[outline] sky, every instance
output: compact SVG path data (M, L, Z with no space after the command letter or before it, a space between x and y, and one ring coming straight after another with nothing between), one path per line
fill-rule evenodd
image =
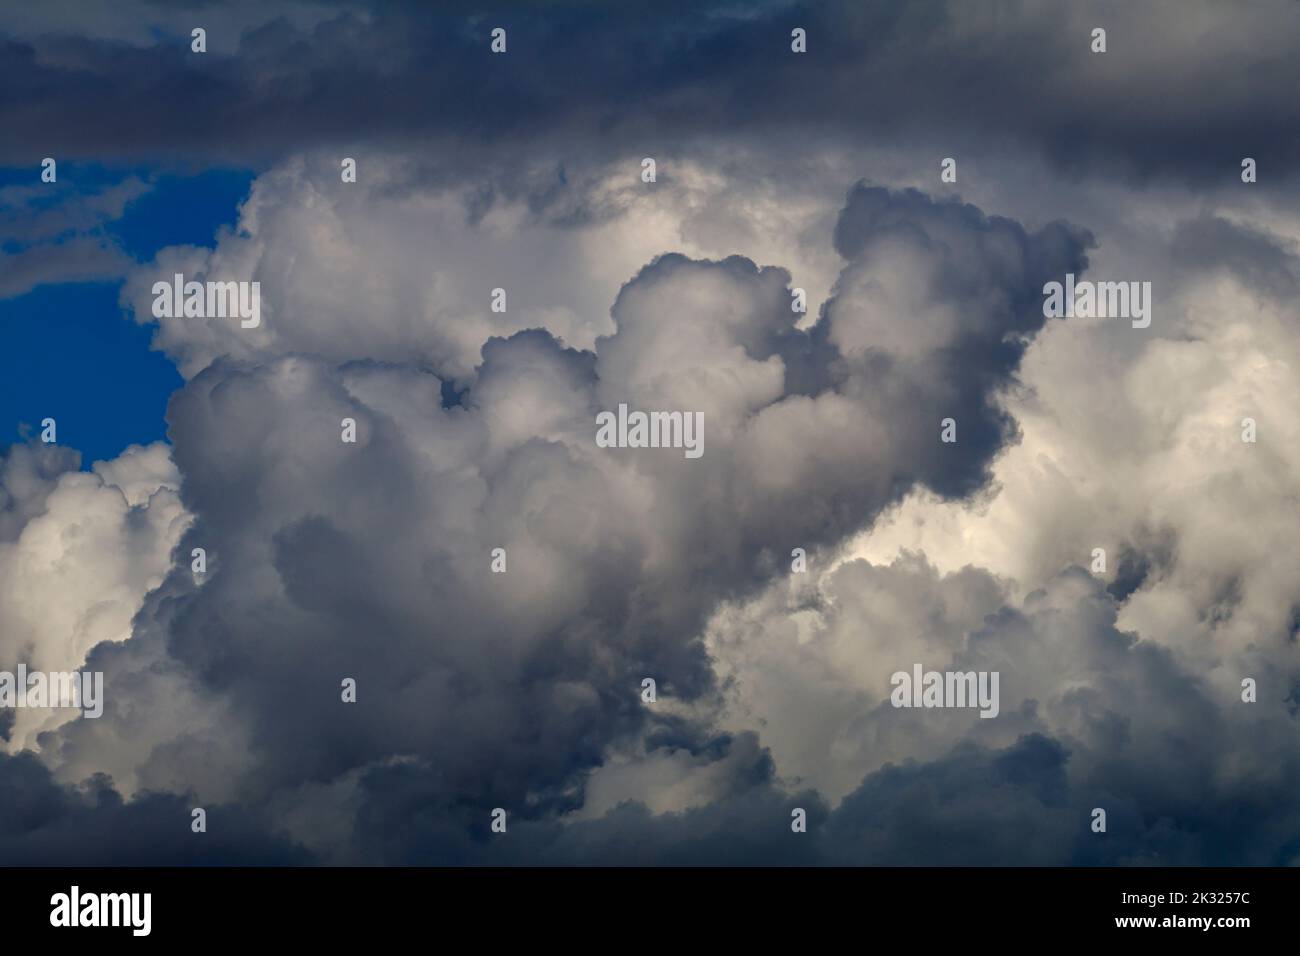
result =
M0 862L7 864L592 865L1293 865L1300 862L1300 450L1300 198L1295 3L1251 0L1248 14L1208 0L1097 2L542 3L48 2L0 12L0 671L102 673L103 716L63 707L0 707ZM598 417L619 407L700 416L703 449L605 447ZM155 282L257 283L260 318L156 314ZM1045 287L1067 278L1149 288L1149 326L1136 315L1048 315ZM898 706L897 681L914 670L998 676L996 708Z
M64 440L81 452L86 470L94 460L110 460L132 443L147 444L165 438L165 398L183 383L173 364L150 348L149 329L129 321L105 321L106 317L121 316L117 300L122 281L111 272L57 276L24 290L23 268L13 267L10 282L20 283L4 301L4 334L10 355L24 357L7 368L0 397L0 414L10 427L5 443L39 432L38 422L50 415L64 430ZM149 169L114 170L68 164L61 169L71 193L94 198L129 183L139 184L124 201L118 218L53 224L34 242L15 228L6 238L2 255L45 255L48 246L75 244L88 232L126 261L147 261L168 245L209 243L221 225L232 226L253 174L247 170L214 169L187 175L156 173L151 181ZM32 196L26 215L54 217L70 201L63 195ZM13 167L4 170L1 189L29 186L29 170Z

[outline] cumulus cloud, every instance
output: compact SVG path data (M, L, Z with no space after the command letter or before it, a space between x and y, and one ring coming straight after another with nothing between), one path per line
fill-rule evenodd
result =
M157 13L162 33L92 22L75 38L34 12L0 25L15 103L70 102L52 151L253 164L259 173L235 223L206 247L171 247L128 271L121 302L186 378L168 406L169 440L78 473L75 453L35 444L13 446L0 464L0 653L15 662L104 671L108 701L98 721L27 712L0 724L0 858L17 862L634 863L1295 863L1297 756L1295 433L1299 216L1278 184L1295 139L1287 59L1272 55L1295 11L1279 3L1229 23L1209 5L1104 9L1111 51L1087 52L1094 12L1016 4L997 22L960 4L764 5L745 14L668 3L628 57L630 13L582 5L510 8L510 53L487 75L481 24L454 6L430 18L405 5L298 4L285 20L249 6L215 23L208 60L188 59L179 12ZM42 279L14 244L90 236L142 187L133 183L49 211L30 190L7 193L23 209L0 221L15 289ZM1154 282L1154 324L1043 317L1042 287L1065 275ZM891 707L889 676L912 667L1000 672L1000 715ZM151 316L153 282L185 278L260 281L263 324ZM596 447L596 414L622 405L703 413L705 453ZM211 807L223 837L199 848L183 841L193 800ZM1258 154L1268 179L1237 189L1241 150ZM960 151L960 187L937 182L937 159ZM1219 68L1237 56L1255 65L1248 88ZM794 23L809 28L810 53L786 53ZM509 839L488 833L490 808L509 810ZM1105 839L1087 829L1092 807L1108 810ZM359 182L340 182L341 156L358 158ZM1153 76L1178 63L1179 97ZM658 182L639 180L642 156L658 157ZM808 291L809 315L791 311L793 288ZM808 833L790 832L793 808L808 812ZM194 547L208 552L207 573L190 572ZM138 831L132 851L107 832Z
M714 262L667 254L639 271L612 302L613 333L597 338L592 351L568 349L540 329L488 340L468 388L454 403L420 360L330 362L323 355L282 355L277 341L250 336L245 357L216 357L173 398L169 414L184 506L194 516L179 549L204 546L212 558L201 583L181 564L148 599L127 646L101 648L93 658L131 705L66 729L50 753L65 775L90 770L90 755L124 787L210 787L217 799L243 799L346 778L365 766L385 775L396 757L437 768L430 785L443 803L504 802L535 819L571 809L608 747L635 748L660 719L639 703L640 678L654 675L667 697L706 703L716 687L700 634L718 600L757 588L791 544L832 547L919 480L945 495L979 488L991 456L1013 434L991 399L1011 379L1020 351L1044 320L1031 298L1046 276L1081 266L1086 234L1056 224L1034 234L960 204L860 185L850 196L837 233L845 268L819 325L802 331L791 306L789 273L736 257ZM622 401L641 407L703 411L708 451L700 460L595 447L595 413ZM956 274L938 298L966 295L975 276L988 304L968 310L922 349L882 339L872 350L859 345L891 307L899 322L944 268ZM700 770L714 785L686 772L675 801L727 789L729 772L661 744L649 759ZM936 455L940 409L956 414L971 437L942 463ZM599 775L597 804L613 802L645 768ZM358 704L341 704L338 687L345 676L358 680ZM507 549L508 574L487 572L492 547ZM356 446L340 442L339 423L349 416L359 423ZM887 282L895 300L862 298ZM959 369L947 355L960 346L971 353Z
M417 156L359 153L359 183L341 183L338 155L319 153L293 159L257 178L235 228L221 232L213 248L171 247L131 272L121 297L139 322L154 323L152 284L173 278L260 281L264 322L256 330L168 317L159 322L155 342L188 378L218 358L310 353L338 362L359 359L423 363L446 380L469 380L488 338L541 327L570 346L590 350L598 336L612 331L609 310L624 283L654 257L674 250L696 258L725 258L740 250L756 261L788 261L809 293L813 309L828 293L841 264L824 237L842 200L843 186L812 185L791 196L735 191L735 184L692 158L674 164L662 189L647 190L639 179L639 159L633 155L595 162L496 164L478 178L429 179ZM808 230L823 226L816 243L790 243L783 236ZM506 312L492 312L493 289L504 289ZM726 226L710 234L696 223L725 217Z
M815 602L793 590L747 610L739 622L720 616L711 645L729 679L731 722L761 727L777 768L787 767L794 783L843 797L826 822L826 847L833 858L860 863L1185 864L1212 859L1234 864L1283 865L1292 862L1296 809L1284 795L1300 768L1291 733L1295 711L1278 692L1285 674L1277 667L1249 670L1273 690L1255 706L1242 702L1238 681L1208 678L1193 653L1169 649L1118 627L1118 603L1095 577L1079 568L1067 569L1017 607L998 603L999 583L977 568L942 576L913 555L881 567L855 559L834 570ZM972 710L911 711L889 705L890 671L910 669L914 661L932 670L999 671L1002 715L985 721ZM1108 811L1107 840L1098 839L1087 826L1094 806Z
M1296 438L1290 413L1297 396L1296 311L1289 289L1298 262L1287 238L1242 228L1223 218L1184 220L1172 233L1180 264L1162 288L1155 336L1095 323L1057 323L1036 341L1023 366L1026 388L1007 399L1024 437L994 468L999 494L980 510L936 504L920 495L893 512L858 546L859 554L883 561L900 548L920 549L947 571L973 562L1016 582L1020 594L1032 589L1067 565L1091 566L1094 547L1107 551L1106 578L1126 601L1122 619L1149 639L1195 651L1210 669L1221 654L1256 649L1272 657L1293 641L1296 598L1292 511ZM1269 434L1254 444L1241 441L1246 417ZM1203 245L1209 236L1221 237L1224 254L1211 254Z
M179 477L161 443L142 448L134 445L111 462L97 462L92 473L77 471L77 454L50 446L14 445L0 462L0 484L5 490L7 527L0 549L0 660L10 673L19 662L36 671L79 670L91 649L102 642L122 642L131 636L132 619L148 593L162 581L170 566L170 557L188 518L178 496ZM35 746L38 734L69 720L69 710L25 708L16 710L7 731L7 750Z

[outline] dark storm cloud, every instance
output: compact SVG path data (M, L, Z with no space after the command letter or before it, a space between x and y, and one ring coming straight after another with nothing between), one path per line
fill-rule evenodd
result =
M99 649L90 661L130 700L162 699L156 680L181 681L198 694L200 716L157 718L140 705L76 724L47 745L67 759L102 751L112 737L159 741L138 775L155 788L214 774L244 800L340 781L380 804L407 799L381 781L411 782L429 806L481 825L485 808L508 805L520 820L544 820L579 805L585 774L605 761L607 747L634 741L707 756L718 743L640 703L640 680L653 675L666 698L702 702L716 689L699 636L719 600L748 594L771 578L773 553L835 545L920 481L946 495L969 494L983 485L990 460L1014 432L991 398L1011 381L1024 345L1044 323L1034 299L1045 277L1082 266L1086 234L1056 224L1034 233L969 206L861 185L850 194L837 234L846 269L816 333L795 330L787 272L736 257L718 263L664 255L626 284L611 311L617 331L588 352L566 349L541 329L489 341L473 382L458 405L444 405L442 381L414 364L355 362L339 366L303 356L215 362L174 395L168 417L186 507L196 516L178 551L204 546L212 557L198 587L184 562L147 598L131 642ZM704 457L692 462L677 452L595 448L595 414L622 401L641 408L702 410L707 421ZM889 334L888 324L914 320L913 302L923 302L939 318L923 341ZM956 416L964 435L955 446L939 443L940 414ZM767 758L756 753L738 780L770 776ZM508 573L488 572L493 547L507 549ZM340 421L357 420L358 445L339 442ZM358 703L340 703L340 681L357 679ZM363 842L352 853L390 855Z
M110 160L146 156L258 164L307 147L392 141L443 142L442 163L467 169L483 160L477 146L567 145L579 151L677 147L698 133L797 141L906 139L946 155L992 158L1000 150L1031 150L1069 171L1193 177L1207 182L1234 183L1243 155L1260 160L1261 188L1290 175L1300 157L1300 107L1292 94L1300 68L1282 42L1300 29L1300 7L1264 1L1239 10L1209 3L1091 4L1004 2L976 10L966 3L924 2L613 5L592 3L467 5L391 4L319 6L315 22L297 23L270 11L238 37L238 52L189 53L187 31L145 46L29 25L17 11L0 16L1 162L27 164L51 154ZM192 17L213 35L241 30L240 7L203 4ZM497 25L509 30L509 53L490 54L487 33ZM808 54L790 53L790 30L808 30ZM1091 53L1091 29L1108 29L1108 53Z
M889 765L871 774L832 811L815 792L779 791L763 758L754 761L748 785L732 798L675 814L652 816L634 801L598 820L565 826L545 821L519 821L506 840L472 835L427 815L418 824L414 846L373 834L372 847L388 846L399 860L451 857L468 862L516 862L692 865L752 863L870 865L1192 865L1211 860L1221 865L1287 865L1298 850L1296 809L1288 794L1300 781L1300 753L1286 735L1288 719L1275 712L1257 717L1232 696L1216 700L1213 693L1162 649L1140 643L1115 628L1116 607L1099 583L1077 568L1054 581L1051 594L1031 597L1023 609L1004 608L971 638L972 654L962 667L1001 666L1005 699L1025 698L1029 714L1052 712L1059 728L1029 731L1005 747L963 742L938 759ZM1210 783L1218 753L1234 753L1242 760L1233 779ZM375 811L363 815L367 825L397 829L412 817ZM365 799L385 807L413 785L410 780L394 789L385 784ZM808 833L792 834L789 818L795 806L808 811ZM1249 743L1261 731L1277 735L1277 746L1262 752ZM924 720L920 713L885 709L885 720ZM1108 814L1105 834L1091 831L1094 807ZM1057 683L1064 672L1074 686Z
M1170 253L1182 267L1190 271L1218 270L1233 275L1245 286L1281 300L1294 299L1300 289L1300 259L1295 242L1243 223L1235 222L1216 216L1205 216L1180 223L1173 237Z
M48 769L30 752L11 756L0 754L0 858L9 866L276 865L309 863L312 857L301 848L272 835L258 823L248 808L215 806L207 808L207 833L195 834L190 827L193 802L178 794L146 794L128 802L123 800L106 777L92 778L80 790L62 786L51 779Z
M748 785L730 799L655 817L634 801L597 820L564 826L547 821L519 821L506 840L470 835L426 818L415 841L464 861L627 864L1056 865L1289 865L1300 846L1300 817L1289 795L1300 781L1300 752L1293 743L1294 718L1273 707L1263 714L1207 686L1166 652L1117 629L1115 600L1083 569L1070 569L1019 608L1004 607L972 636L960 666L1002 669L1004 702L1039 726L998 747L964 740L936 759L889 764L870 774L833 810L814 791L780 791L763 759L754 760ZM891 710L886 704L879 712L887 722L928 721L924 712ZM807 810L808 833L794 835L789 823L795 806ZM1239 761L1229 780L1212 770L1226 752ZM410 817L377 812L365 816L370 825L387 825ZM408 859L395 834L372 842ZM1106 832L1092 831L1094 808L1106 810ZM385 786L365 801L392 801L395 792ZM1275 743L1262 748L1251 742L1266 733Z
M1067 223L1053 222L1031 235L1018 223L1002 217L988 217L974 206L951 201L937 202L913 189L899 193L860 184L851 192L835 229L835 247L850 263L837 281L836 294L825 306L826 321L817 327L866 370L859 381L869 384L868 402L886 394L886 404L907 409L918 425L898 432L915 440L909 449L919 477L942 495L967 495L987 479L984 467L1016 433L1015 421L993 401L1000 387L1010 381L1031 338L1043 325L1042 290L1044 283L1067 273L1082 273L1088 263L1083 251L1095 243L1090 233ZM923 424L950 418L957 423L959 442L945 447L932 442ZM972 466L957 465L951 452L955 452ZM925 290L913 296L908 286Z
M783 573L792 547L830 555L913 490L966 501L988 490L992 463L1019 435L1001 399L1043 324L1042 283L1086 270L1092 234L1062 221L1033 228L964 203L857 184L824 242L844 263L812 328L796 329L786 268L663 253L624 284L592 349L568 348L551 327L489 338L471 314L426 312L425 280L374 313L343 295L374 296L364 246L332 248L336 233L305 218L243 240L268 290L299 266L314 295L287 303L256 336L176 320L160 343L191 375L167 413L189 525L165 581L146 596L129 641L100 643L86 664L107 674L109 709L41 737L58 782L29 755L0 759L0 860L7 862L1000 863L1295 862L1295 715L1240 710L1235 697L1117 626L1117 606L1166 570L1173 547L1140 538L1121 554L1113 592L1075 568L1013 607L983 571L971 587L998 610L970 626L943 607L918 628L962 641L954 662L1003 672L1003 738L977 720L970 739L870 771L839 807L779 771L755 733L721 733L709 719L722 694L701 633L724 603L752 598ZM213 51L196 58L182 26L147 44L0 16L0 161L35 166L41 157L261 164L318 146L396 147L423 157L386 182L392 191L494 173L465 203L472 230L504 195L568 234L620 214L623 199L599 191L598 156L746 142L777 152L888 140L941 157L1033 152L1068 172L1236 183L1241 155L1258 157L1266 189L1297 157L1296 61L1278 52L1300 21L1295 5L1261 4L1252 18L1204 4L1001 4L992 15L961 2L627 6L583 4L321 6L311 23L273 15L223 37L222 6L198 5ZM633 799L597 819L574 821L598 775L628 752L724 769L686 810L657 815ZM1173 250L1188 267L1224 268L1274 296L1294 295L1295 257L1273 236L1207 217L1177 227ZM595 414L619 405L704 412L705 456L594 447ZM13 449L0 472L0 542L17 536L71 460L64 451ZM930 743L925 715L881 708L860 717L867 731ZM195 850L188 827L189 791L215 792L209 842ZM1208 613L1231 617L1243 597L1240 579L1214 580ZM64 230L55 219L18 215L0 227L32 237ZM880 595L947 594L885 569ZM1260 659L1261 686L1294 688L1294 672ZM284 205L330 209L312 182ZM487 831L494 806L510 811L509 838ZM487 32L507 27L511 53L492 57ZM1108 28L1110 53L1088 53L1091 26ZM666 707L643 706L639 682L650 675ZM1091 807L1108 808L1110 834L1088 832ZM261 198L307 178L288 165ZM809 54L789 53L791 27L809 30ZM193 547L210 555L201 581L188 570ZM789 832L794 806L808 810L809 833ZM339 442L341 419L356 419L358 444ZM508 574L488 571L495 547L508 551ZM341 679L357 680L357 703L340 701ZM456 368L467 338L482 362ZM945 418L955 420L957 444L938 441ZM109 775L67 786L88 765Z

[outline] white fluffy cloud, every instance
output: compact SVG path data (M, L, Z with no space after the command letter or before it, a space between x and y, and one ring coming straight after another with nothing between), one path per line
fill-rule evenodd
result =
M105 719L62 727L42 752L66 783L106 771L125 794L152 789L274 806L293 834L333 860L386 854L359 835L405 787L452 820L488 799L577 828L640 801L655 815L707 809L759 784L847 803L892 763L939 767L964 745L1014 752L1024 734L1064 741L1072 790L1043 820L1062 827L1068 804L1145 760L1175 782L1187 779L1157 743L1209 718L1224 725L1219 745L1239 746L1252 715L1234 708L1243 675L1261 680L1260 723L1280 733L1297 669L1285 659L1297 605L1294 500L1295 311L1277 290L1250 292L1238 269L1167 260L1152 330L1076 321L1042 323L1042 279L1082 268L1086 234L1046 218L1033 228L919 194L857 188L827 175L803 185L751 168L723 176L702 158L661 163L661 182L641 184L636 160L567 171L527 164L468 184L425 183L416 163L363 155L359 185L339 183L336 156L308 155L261 175L236 227L207 248L171 248L133 272L122 297L147 322L153 281L170 277L261 281L263 326L165 318L156 339L189 379L169 409L176 465L159 449L134 451L86 476L49 476L13 457L4 521L27 569L59 564L83 601L65 603L49 583L5 593L0 615L51 659L77 666L94 645L119 703ZM967 712L898 712L887 705L889 675L913 664L1001 670L1002 714L990 722ZM618 404L705 412L702 460L595 448L594 413ZM1134 209L1129 228L1192 249L1196 233ZM200 586L169 561L176 545L208 547L211 573ZM1161 809L1176 799L1172 783L1110 792ZM819 327L789 311L793 285L807 287ZM663 705L649 712L637 702L641 677L659 678ZM1084 572L1093 547L1106 547L1110 566L1099 582ZM959 445L939 445L939 419L958 417ZM794 546L809 550L809 576L786 573ZM342 676L361 685L354 710L337 699ZM491 548L507 549L509 574L488 572ZM358 445L339 443L341 418L358 420ZM1259 421L1259 443L1240 443L1242 416ZM1103 235L1097 258L1108 269L1123 260ZM1238 765L1243 780L1264 772L1262 752ZM505 315L488 309L496 286L509 294Z
M793 268L814 312L839 267L823 234L815 247L802 238L814 223L827 224L842 203L843 186L809 185L786 197L771 188L743 192L692 160L664 161L662 181L644 185L637 157L568 172L554 165L485 171L479 182L428 183L409 158L361 154L357 184L341 183L338 155L315 154L286 161L258 178L233 230L222 231L213 248L173 247L131 273L122 295L140 322L152 323L153 283L183 272L187 280L260 281L262 326L252 331L229 322L163 318L155 341L189 378L221 355L242 359L294 353L315 354L339 362L363 359L423 363L446 377L465 378L475 369L487 338L543 327L572 347L591 349L597 336L613 331L608 313L622 285L657 255L673 251L704 258L740 254ZM506 290L506 313L492 312L492 291Z
M82 669L89 651L101 642L122 642L131 637L132 619L149 591L158 586L170 567L171 555L189 519L178 497L180 479L163 443L130 447L115 460L97 463L91 473L63 469L75 468L75 456L61 456L57 450L25 445L13 446L0 465L0 481L11 497L8 505L16 513L28 512L0 544L0 654L7 663L24 662L30 670L65 671ZM10 751L36 746L36 735L72 719L68 710L17 709L7 746Z
M1174 247L1185 256L1158 290L1156 322L1149 331L1111 320L1049 323L1024 358L1020 385L1002 398L1021 428L1021 440L997 459L991 492L973 501L943 501L924 489L910 495L840 554L827 555L750 603L725 607L712 622L710 644L720 672L730 678L726 727L755 730L773 753L778 773L837 797L852 791L864 775L893 760L935 758L962 739L990 741L1030 730L1088 739L1068 704L1085 700L1131 729L1165 726L1170 712L1144 699L1151 688L1079 678L1077 654L1089 654L1088 642L1059 644L1045 670L1046 649L1029 643L1003 673L1004 715L995 721L964 721L943 713L901 723L878 709L889 694L888 675L917 661L942 670L972 647L1000 607L1055 607L1065 568L1090 569L1095 548L1106 549L1107 570L1095 577L1115 595L1115 627L1147 647L1166 651L1193 691L1213 700L1214 723L1233 728L1220 756L1263 775L1269 756L1228 758L1228 751L1245 753L1262 730L1240 698L1244 677L1259 683L1258 719L1287 739L1300 669L1294 653L1300 597L1300 515L1293 506L1300 488L1300 426L1293 412L1300 400L1300 315L1291 296L1297 265L1287 238L1275 234L1236 264L1193 258L1191 239L1211 226L1194 217L1173 229ZM1262 236L1219 220L1225 242L1259 242ZM1031 696L1043 705L1034 721L1017 719L1016 702ZM1242 442L1242 418L1258 423L1258 442ZM1045 640L1070 624L1064 620L1040 630ZM1267 275L1269 248L1279 267Z

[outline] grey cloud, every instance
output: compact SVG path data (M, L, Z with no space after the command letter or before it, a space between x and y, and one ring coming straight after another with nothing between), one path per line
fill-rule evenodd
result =
M92 231L106 222L120 218L130 203L151 190L152 186L135 176L128 177L95 193L60 194L54 184L3 187L0 191L0 241L28 243L53 240L72 233Z
M1231 274L1248 287L1258 289L1271 297L1282 300L1294 299L1300 289L1300 263L1296 243L1265 230L1218 216L1203 216L1179 223L1172 240L1170 252L1182 268L1190 271L1215 270Z
M125 802L105 777L92 778L79 790L61 786L51 779L48 769L31 753L12 756L0 754L0 855L7 865L34 867L75 864L81 866L295 865L310 862L312 857L299 846L271 834L246 806L208 806L208 832L196 837L190 830L192 802L179 794L151 794Z
M87 237L78 237L55 244L43 244L27 247L14 254L0 253L0 298L14 297L29 292L40 284L51 283L117 279L125 275L134 262L112 241Z
M153 188L136 176L130 176L95 193L63 193L55 184L0 187L0 245L9 246L11 251L0 250L0 298L22 295L45 283L116 279L124 276L133 263L116 240L104 234L103 225L121 217L129 203Z
M834 662L835 645L821 634L800 643L779 628L738 641L786 644L787 656L763 663L752 646L743 651L752 668L735 672L738 685L761 679L747 700L767 726L784 726L811 702L789 693L803 678L818 674L816 707L833 715L838 695L850 689L860 696L855 709L868 716L843 728L871 754L900 739L911 756L873 769L808 835L820 862L884 865L948 864L1059 865L1287 865L1294 862L1297 809L1287 795L1300 777L1300 749L1281 689L1289 686L1295 666L1274 654L1270 663L1244 654L1223 662L1221 673L1203 673L1194 658L1139 639L1117 627L1117 604L1097 579L1076 567L1064 572L1018 607L1002 606L943 649L928 632L923 641L895 622L867 658L883 658L871 675L817 666L819 654ZM889 670L908 668L914 659L933 669L999 670L1003 714L986 722L968 711L895 709L887 704ZM952 604L958 576L930 582L940 593L917 593L935 573L913 563L855 570L853 562L839 573L876 575L921 622ZM845 577L824 612L848 641L871 642L884 600ZM851 760L847 740L803 732L799 746ZM1241 702L1237 677L1248 667L1268 689L1255 705ZM1107 810L1106 834L1091 832L1091 810ZM779 748L773 754L778 768L788 761Z
M1015 437L1015 422L993 401L998 388L1011 381L1028 341L1044 324L1041 290L1045 281L1087 268L1084 250L1094 242L1087 230L1054 222L1033 234L1007 218L987 217L975 207L951 201L937 202L912 189L898 194L860 184L853 191L836 227L836 247L850 262L837 283L836 296L824 307L826 334L848 361L862 369L858 382L871 382L864 401L908 409L910 426L896 429L919 478L944 495L968 495L988 478L982 467L953 466L954 453L966 462L987 464L995 450ZM958 442L944 446L930 440L941 420L956 421Z
M10 132L5 162L30 162L24 143L42 142L46 153L128 159L144 155L261 166L303 146L381 141L455 144L460 163L473 164L474 145L566 141L634 148L671 130L677 142L726 128L735 137L775 135L856 143L861 136L907 138L937 158L955 152L976 163L992 163L1007 152L1031 151L1070 174L1188 177L1206 185L1234 178L1242 155L1256 156L1265 172L1257 188L1281 195L1297 155L1294 59L1285 43L1299 25L1294 4L1259 1L1246 18L1210 2L1067 4L1007 3L1000 17L962 3L770 3L740 11L735 6L661 2L652 9L591 3L443 5L435 15L417 3L338 7L287 4L251 19L245 5L203 6L196 11L222 43L196 64L183 32L150 47L43 31L10 13L0 78L11 95L0 122ZM491 23L510 29L510 53L493 60L486 49ZM794 25L808 30L809 53L790 54L788 38ZM1108 53L1090 52L1090 32L1100 24L1108 30ZM53 131L38 118L54 114L68 121Z
M846 268L860 284L887 281L903 298L920 296L935 271L956 274L941 295L963 297L981 264L992 267L966 317L919 349L884 340L877 356L835 347L871 336L885 318L846 291L828 305L821 330L796 331L785 271L736 258L716 263L662 256L627 283L612 308L615 333L598 340L594 353L564 348L541 329L489 341L467 394L448 406L440 379L414 363L358 362L339 365L304 356L213 362L173 397L168 416L185 506L195 517L177 552L201 545L211 555L207 579L196 587L184 562L145 601L131 642L95 652L112 688L161 707L156 717L141 703L74 725L44 745L70 767L94 754L140 785L204 784L224 800L258 802L347 779L375 802L404 798L368 791L369 781L410 778L428 802L468 821L483 807L510 804L522 819L544 821L579 804L584 775L602 764L608 748L644 739L654 751L685 729L639 704L640 678L654 675L667 698L707 706L717 690L700 634L719 601L751 592L772 574L761 554L836 543L863 526L918 479L952 495L978 489L990 458L1010 434L997 417L982 441L975 422L994 413L993 396L1010 381L1023 343L1041 324L1026 306L1047 272L1079 263L1084 236L1053 226L1035 235L961 205L861 186L850 197L839 233L858 236ZM699 461L594 446L595 412L618 401L706 411L706 453ZM938 443L939 406L956 412L973 435L942 462L925 449ZM897 276L874 253L903 227L920 240L904 250L914 269ZM967 349L960 386L916 369L956 370L945 352ZM488 573L491 548L507 548L509 572ZM359 423L356 447L338 440L344 416ZM338 699L343 677L359 681L356 705ZM756 754L751 779L771 775Z
M81 457L74 449L32 441L25 443L11 445L0 460L0 540L5 542L15 540L30 519L44 510L46 500L55 487L59 475L78 469Z
M189 526L124 643L104 640L86 662L109 675L106 716L44 732L39 756L0 757L0 858L8 862L715 863L1296 863L1295 575L1259 518L1294 497L1288 459L1262 442L1247 492L1190 518L1184 489L1238 487L1241 473L1198 470L1228 404L1285 400L1288 342L1265 337L1294 321L1295 249L1246 219L1246 197L1286 210L1297 154L1293 4L1261 2L1243 17L1210 3L1006 5L998 17L959 2L630 7L537 3L478 5L159 6L160 33L96 20L74 36L33 10L0 14L0 160L31 166L36 156L264 166L239 231L220 235L216 249L172 248L132 273L122 297L139 315L155 271L261 279L268 320L253 336L187 321L161 324L156 341L190 378L168 412ZM1097 412L1107 369L1072 352L1042 375L1093 379L1050 395L1062 426L1033 451L1049 460L1054 438L1105 464L1025 466L1056 501L1009 528L1042 566L1015 583L974 567L941 576L918 555L882 567L847 560L817 589L784 578L791 547L805 547L818 568L915 491L934 507L986 503L996 460L1018 439L1022 359L1051 335L1040 310L1042 282L1086 269L1096 238L1031 197L1019 222L956 200L857 184L841 210L785 218L761 206L774 181L915 180L949 154L986 190L1008 169L1146 185L1183 179L1220 201L1170 229L1171 279L1233 278L1267 303L1250 334L1197 341L1195 324L1161 316L1161 340L1108 339L1135 369ZM14 241L74 240L7 257L4 290L126 267L93 231L143 187L132 183L46 210L31 189L2 193L23 208L0 224ZM999 719L890 709L886 675L915 661L1003 673ZM704 459L594 447L594 415L619 403L706 413ZM76 453L18 445L0 465L0 541L12 541L45 505ZM1089 480L1102 485L1115 574L1109 586L1076 568ZM827 261L819 321L796 329L788 291ZM190 799L207 801L225 836L196 852L187 829ZM1268 372L1256 392L1218 391L1232 361ZM1074 402L1130 444L1071 433ZM189 55L183 25L195 9L209 25L212 53ZM1099 237L1113 265L1157 229ZM339 192L337 155L360 155L364 181ZM665 159L655 188L642 190L633 167L647 153ZM510 54L493 59L485 32L497 20L510 30ZM510 314L485 315L486 289L509 286ZM487 833L490 807L510 809L509 839ZM691 192L691 160L726 184ZM662 707L639 704L641 677L658 679ZM1261 183L1239 184L1241 156L1260 159ZM789 231L770 257L753 253L755 237ZM206 547L210 572L196 583L186 556ZM791 26L809 29L809 54L788 53ZM1239 702L1241 676L1259 679L1260 703ZM1108 809L1110 833L1088 832L1091 807ZM1106 26L1110 52L1088 53L1088 32ZM337 441L342 417L358 420L358 446ZM488 572L491 548L507 548L509 573ZM792 807L808 809L809 833L789 832ZM958 444L938 443L943 417L957 419ZM659 226L645 241L600 228ZM358 703L339 701L341 678L358 679ZM711 258L674 253L703 235ZM1146 498L1173 500L1148 526ZM1200 320L1220 329L1232 299ZM1278 411L1263 433L1289 435ZM783 185L779 204L810 195Z

